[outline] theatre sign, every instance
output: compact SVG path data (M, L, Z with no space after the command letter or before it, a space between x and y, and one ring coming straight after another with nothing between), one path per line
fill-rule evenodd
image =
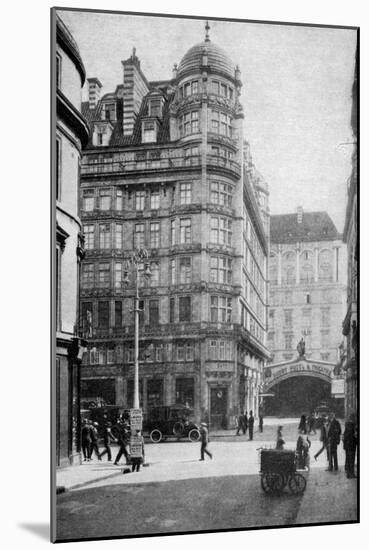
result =
M286 362L268 366L264 371L265 382L264 389L266 391L276 384L291 377L300 376L309 376L319 378L331 384L333 376L333 370L335 365L332 363L316 361L311 361L307 359L300 359L292 362Z

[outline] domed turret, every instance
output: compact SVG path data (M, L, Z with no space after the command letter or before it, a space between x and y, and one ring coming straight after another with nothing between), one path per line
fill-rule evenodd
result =
M235 78L235 68L233 63L229 56L223 49L211 42L208 34L209 26L207 23L206 28L206 36L204 41L195 45L189 49L182 59L178 67L177 76L179 78L191 72L198 72L205 64L211 71L221 73L233 79Z

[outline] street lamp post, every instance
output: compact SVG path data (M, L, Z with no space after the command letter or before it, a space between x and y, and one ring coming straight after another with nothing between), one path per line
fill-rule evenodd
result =
M133 409L140 409L139 398L139 315L140 311L139 304L139 272L143 267L144 275L147 279L151 276L150 266L147 261L148 257L148 253L146 249L140 248L131 255L129 262L135 272L135 293L134 304L135 326L134 351L134 390ZM129 279L128 268L124 273L123 283L129 284Z

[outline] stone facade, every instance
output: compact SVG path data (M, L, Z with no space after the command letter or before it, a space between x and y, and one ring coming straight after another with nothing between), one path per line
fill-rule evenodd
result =
M56 466L66 466L79 460L79 423L80 419L79 400L79 364L78 355L80 342L77 335L79 296L79 267L83 254L83 238L81 232L82 228L78 212L79 167L81 159L82 147L88 141L88 127L81 113L81 90L85 77L85 70L76 45L69 31L60 18L56 16L55 24L56 40L56 62L55 66L56 100L56 119L54 169L53 194L56 205L56 257L55 266L56 294L55 311L56 347L56 359L53 388L55 392L54 401L56 405Z
M135 282L129 259L135 249L143 247L148 250L151 279L140 278L140 403L146 413L154 405L184 404L193 408L197 420L207 419L211 426L230 426L240 409L257 410L262 371L268 353L266 344L267 268L269 240L268 188L254 167L243 129L244 117L239 98L241 83L239 71L223 51L207 38L188 51L168 81L147 82L135 51L123 63L124 79L114 92L103 95L95 105L96 89L83 111L90 124L92 136L84 155L81 170L81 211L86 247L81 283L81 327L89 339L89 350L82 368L82 396L86 407L93 401L131 407L133 400L133 306Z

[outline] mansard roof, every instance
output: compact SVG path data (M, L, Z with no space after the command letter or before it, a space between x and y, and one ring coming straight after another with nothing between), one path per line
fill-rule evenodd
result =
M299 242L309 242L328 241L341 239L342 237L337 230L333 222L328 213L324 211L318 212L303 212L302 215L301 223L298 223L298 213L275 215L271 216L270 221L270 241L273 243L285 244Z

